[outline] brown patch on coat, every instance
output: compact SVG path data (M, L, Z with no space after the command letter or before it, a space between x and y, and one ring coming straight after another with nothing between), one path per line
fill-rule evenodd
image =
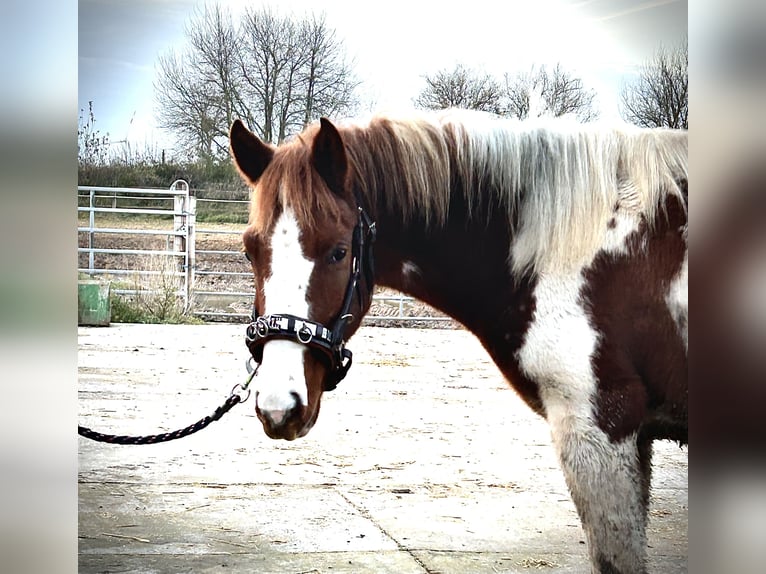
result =
M600 428L616 441L640 430L644 439L669 438L684 442L688 441L688 361L685 347L666 302L668 287L680 271L687 250L683 230L687 222L686 208L676 196L668 196L664 215L660 215L651 230L644 224L627 239L628 255L600 254L585 274L586 282L582 294L588 306L591 323L601 336L593 360L594 371L598 381L597 420Z

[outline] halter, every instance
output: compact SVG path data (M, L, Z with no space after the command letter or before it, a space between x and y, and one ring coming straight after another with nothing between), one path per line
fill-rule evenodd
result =
M361 207L358 207L359 218L353 232L352 253L352 267L342 306L334 322L329 328L315 321L287 314L276 314L257 316L254 308L252 321L246 328L246 343L255 362L260 365L263 359L263 345L270 339L284 339L293 341L319 351L327 363L328 371L323 387L323 391L332 391L346 375L352 364L352 352L345 348L345 329L349 321L354 320L350 311L355 291L361 312L363 300L360 288L360 277L363 272L368 297L372 296L374 272L372 247L376 236L376 225Z

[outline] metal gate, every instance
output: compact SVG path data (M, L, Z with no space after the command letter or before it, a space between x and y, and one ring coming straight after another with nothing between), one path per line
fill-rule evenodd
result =
M216 321L248 318L252 301L252 274L238 245L243 225L234 225L232 230L197 225L197 202L248 204L248 200L199 199L186 181L177 179L168 189L149 189L78 186L78 213L87 214L87 226L82 219L78 229L78 272L89 277L104 277L113 282L112 292L121 295L132 295L152 289L139 283L158 275L171 276L175 282L174 293L183 300L185 312ZM365 319L376 324L428 324L452 320L438 313L423 313L422 306L412 310L417 303L414 299L395 292L379 292L374 295L372 309ZM221 249L208 247L214 237L224 235L236 236L235 248ZM159 270L145 263L146 258L170 262ZM129 285L119 278L131 278L136 285Z
M190 308L195 280L195 228L196 200L185 180L177 180L167 190L84 186L78 186L78 211L87 213L88 226L78 226L78 273L113 278L130 276L149 277L163 273L178 279L176 295L183 298L185 310ZM104 241L105 247L98 247L98 238L134 236L165 238L164 248L133 248L127 240L127 246L114 247L110 241ZM102 226L96 220L101 213L122 217L132 217L134 222L141 216L154 218L155 227L139 228L108 225ZM134 256L167 258L175 263L176 270L145 269L138 265L125 265ZM119 287L112 291L119 294L135 294L139 290ZM87 199L87 205L79 205L83 199ZM87 260L83 261L79 254L87 255ZM172 227L167 225L172 219Z

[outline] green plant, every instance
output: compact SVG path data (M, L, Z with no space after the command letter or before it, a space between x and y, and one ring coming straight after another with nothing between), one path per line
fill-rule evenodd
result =
M148 275L134 274L129 283L133 293L129 295L112 294L112 322L186 324L201 324L205 322L192 314L193 305L191 300L185 305L183 297L178 294L181 284L177 271L176 261L168 257L153 255L146 258L138 267L152 272Z
M111 307L111 322L116 323L159 323L142 310L137 307L127 296L111 293L110 297Z

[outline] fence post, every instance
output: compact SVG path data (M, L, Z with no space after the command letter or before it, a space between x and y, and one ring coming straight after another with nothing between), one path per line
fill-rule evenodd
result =
M89 268L89 275L92 275L94 270L94 257L93 246L94 240L95 216L94 208L95 190L91 189L89 193L89 222L88 245L89 252L88 256Z
M184 273L183 278L184 285L182 291L184 299L184 309L188 307L189 301L188 296L189 292L188 269L188 221L187 212L189 192L189 186L187 182L179 179L173 182L170 187L170 191L181 192L173 195L173 203L174 219L173 229L176 234L173 237L173 252L184 254L183 260L178 264L176 268Z
M187 199L187 224L186 261L186 297L185 310L188 312L193 304L193 292L195 284L196 252L196 199L195 192L187 187L188 192Z

